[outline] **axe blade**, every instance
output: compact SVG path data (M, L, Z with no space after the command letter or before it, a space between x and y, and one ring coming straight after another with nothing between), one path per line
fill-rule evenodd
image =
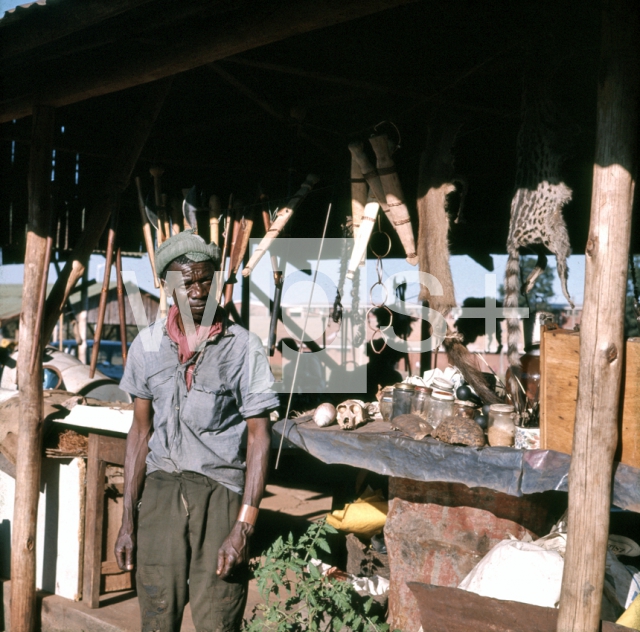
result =
M187 193L183 202L182 207L183 215L189 226L197 232L197 216L196 212L198 209L198 199L196 186L194 185Z
M145 211L150 223L151 223L156 230L158 229L158 217L155 204L151 198L151 194L149 194L145 202Z

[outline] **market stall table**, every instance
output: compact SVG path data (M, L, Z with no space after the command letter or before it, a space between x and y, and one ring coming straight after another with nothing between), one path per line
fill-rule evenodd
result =
M509 535L519 538L530 532L534 537L544 535L566 507L566 496L568 473L571 456L550 450L522 450L487 447L480 449L445 444L430 437L418 441L391 429L388 423L375 421L348 432L334 426L320 428L307 418L277 422L273 430L299 448L328 464L344 464L389 476L389 512L385 529L385 539L389 554L391 585L389 604L389 623L407 632L417 632L420 626L419 609L406 582L421 582L432 585L455 587L490 548ZM640 513L640 470L626 465L616 464L612 502L619 508Z

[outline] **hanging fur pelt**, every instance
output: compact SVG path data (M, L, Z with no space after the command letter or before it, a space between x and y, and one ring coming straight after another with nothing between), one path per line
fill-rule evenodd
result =
M504 308L518 307L521 288L519 248L544 247L556 255L558 273L563 293L573 309L573 305L567 289L567 258L571 252L567 228L562 215L562 209L572 198L572 190L562 181L560 171L566 152L566 131L562 130L556 107L546 96L540 82L531 80L524 90L522 108L522 121L518 136L517 155L516 189L511 205L510 227L507 243L508 258L505 279L505 293ZM518 383L520 371L520 356L518 348L520 337L520 319L507 319L508 341L508 359L511 371L510 390L518 410L522 409L521 389ZM548 257L540 250L536 266L522 286L522 290L525 294L531 291L537 279L546 267Z
M448 242L449 222L447 211L447 197L455 191L453 157L451 150L460 124L443 122L432 126L429 132L427 145L421 157L419 177L417 206L419 219L418 252L420 271L431 274L441 283L443 291L442 295L431 294L427 288L422 285L419 300L428 301L431 308L445 315L456 305L452 277L449 260L450 255Z
M461 180L455 176L452 149L460 125L458 121L440 120L434 123L429 132L426 148L421 157L418 190L419 237L418 242L418 252L420 271L429 273L440 281L443 291L442 295L431 294L427 287L421 286L420 301L428 301L430 308L440 312L444 317L456 305L453 282L449 260L450 256L448 238L450 220L447 207L449 195L454 192ZM473 356L461 342L461 337L448 327L446 337L443 344L450 363L460 370L465 380L486 403L496 403L500 400L487 384Z

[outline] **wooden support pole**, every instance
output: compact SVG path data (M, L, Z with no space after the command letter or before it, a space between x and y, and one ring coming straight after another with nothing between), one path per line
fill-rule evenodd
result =
M638 74L637 70L638 8L636 0L604 0L603 5L603 33L597 107L596 145L590 227L587 245L584 303L581 325L577 406L569 480L568 534L557 631L562 632L596 632L599 628L609 524L613 459L617 443L619 400L624 353L624 319L633 196L637 163L637 136Z
M121 193L127 186L132 172L171 85L171 79L164 79L141 89L139 114L132 122L131 129L125 130L118 154L113 159L112 166L100 192L94 203L87 220L86 228L53 287L47 300L44 330L44 337L48 338L53 330L59 314L77 282L82 276L89 259L107 225L111 212L115 207Z
M18 368L18 384L20 392L20 420L16 466L15 503L12 531L11 570L11 631L16 632L33 632L36 620L36 529L41 467L43 406L42 363L38 362L35 370L31 371L32 348L36 348L38 355L43 339L37 325L39 294L43 276L48 274L43 265L48 245L50 209L49 188L51 176L51 150L54 127L54 109L47 106L34 107L28 187L29 191L29 222L25 258L22 305L20 320Z

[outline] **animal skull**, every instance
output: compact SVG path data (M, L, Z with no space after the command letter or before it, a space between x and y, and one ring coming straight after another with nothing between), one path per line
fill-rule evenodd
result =
M367 422L367 417L365 409L365 404L360 400L356 400L350 399L338 405L336 409L337 419L339 426L344 430L351 430Z

